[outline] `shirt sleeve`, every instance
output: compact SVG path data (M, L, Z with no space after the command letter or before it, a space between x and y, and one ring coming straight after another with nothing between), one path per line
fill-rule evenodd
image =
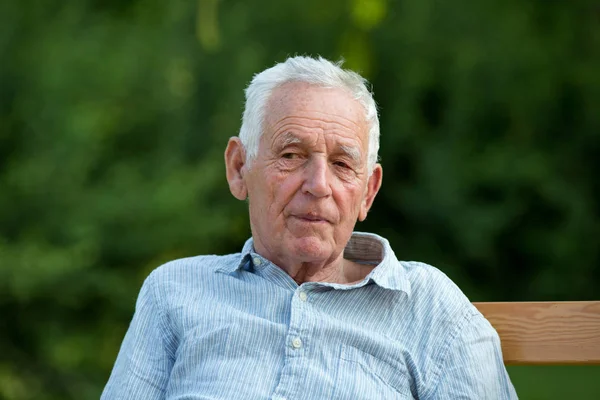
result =
M507 400L518 399L503 362L500 341L497 333L488 321L480 314L476 313L468 319L452 341L445 358L439 371L439 378L428 399L495 400Z
M174 360L174 351L167 346L165 338L166 330L161 318L161 311L157 305L153 289L153 275L151 274L144 283L137 300L135 312L131 323L123 341L109 380L102 393L101 400L114 400L139 399L152 400L165 398L165 391Z

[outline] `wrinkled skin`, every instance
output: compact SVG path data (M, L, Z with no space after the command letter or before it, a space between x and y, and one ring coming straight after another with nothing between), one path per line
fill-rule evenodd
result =
M362 279L372 268L343 259L343 251L358 220L364 220L381 185L382 169L378 163L370 175L367 168L368 132L364 108L344 90L319 87L297 82L283 84L273 92L267 107L267 114L257 156L248 165L243 146L237 137L230 138L225 154L227 177L232 195L241 200L248 198L251 228L256 251L286 271L296 282L319 281L349 283Z

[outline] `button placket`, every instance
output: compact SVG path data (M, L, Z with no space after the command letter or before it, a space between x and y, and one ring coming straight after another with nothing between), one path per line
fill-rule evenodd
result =
M306 371L302 371L302 366L306 366L306 358L309 348L311 328L314 323L314 321L310 312L310 307L307 303L308 295L306 291L297 287L291 298L291 311L288 331L286 337L286 348L285 352L286 356L285 365L281 374L281 379L275 391L277 398L280 396L289 398L296 397L295 393L305 376Z
M291 324L298 323L297 328L294 333L291 337L290 343L292 350L300 350L303 346L303 342L301 336L303 331L299 326L306 324L310 318L307 314L308 309L307 309L305 304L308 299L308 295L306 291L300 288L297 291L297 295L296 300L292 303L296 305L293 305L293 312L291 321Z
M302 330L301 326L307 323L308 314L306 316L307 308L301 303L305 303L308 297L305 291L301 290L297 293L297 298L301 301L295 300L295 306L293 306L293 313L291 323L292 324L296 323L296 328L294 333L290 332L291 336L290 345L293 350L300 350L303 346L303 342L301 338Z

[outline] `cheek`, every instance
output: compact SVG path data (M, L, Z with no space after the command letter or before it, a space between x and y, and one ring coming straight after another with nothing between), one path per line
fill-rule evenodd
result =
M346 184L337 191L337 195L334 198L341 214L342 219L347 220L352 223L356 222L361 207L363 196L363 191L361 187L357 185L350 185Z
M273 178L270 185L272 194L273 200L278 203L288 203L293 198L295 194L301 192L302 183L300 178L295 174L279 174Z
M279 218L286 206L291 201L294 196L295 190L295 186L293 180L288 176L284 176L281 174L273 174L263 178L262 185L256 188L256 198L260 200L255 204L257 215L262 215L266 221L273 223Z

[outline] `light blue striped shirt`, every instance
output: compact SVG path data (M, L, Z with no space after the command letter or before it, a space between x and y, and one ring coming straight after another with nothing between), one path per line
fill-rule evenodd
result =
M354 233L344 252L344 257L354 261L377 265L364 280L351 285L311 282L299 285L280 268L254 252L252 239L247 241L241 253L223 256L200 256L170 262L155 270L146 280L139 295L134 316L101 399L245 399L478 399L513 399L517 397L504 367L498 334L457 287L440 270L422 263L398 261L386 240L374 234Z

